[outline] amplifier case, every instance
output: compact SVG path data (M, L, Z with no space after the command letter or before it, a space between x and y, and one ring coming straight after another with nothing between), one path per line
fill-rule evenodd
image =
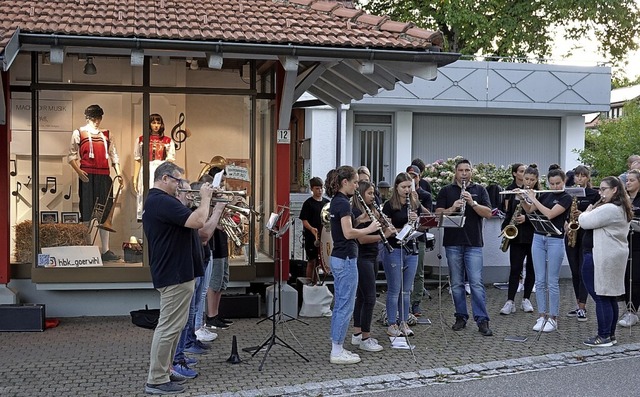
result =
M41 332L45 330L45 304L2 304L0 307L0 331L37 331Z

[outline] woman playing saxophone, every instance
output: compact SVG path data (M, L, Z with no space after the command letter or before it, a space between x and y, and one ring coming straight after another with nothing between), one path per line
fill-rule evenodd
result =
M583 256L582 241L584 234L584 230L579 227L578 218L581 213L586 210L589 205L594 204L599 200L600 196L598 191L592 188L589 168L583 165L579 165L574 169L574 173L575 186L585 188L585 197L573 197L573 202L567 226L565 250L571 271L574 293L576 301L576 307L566 314L570 317L576 317L578 321L582 322L587 320L586 311L586 303L588 292L582 280L582 272Z

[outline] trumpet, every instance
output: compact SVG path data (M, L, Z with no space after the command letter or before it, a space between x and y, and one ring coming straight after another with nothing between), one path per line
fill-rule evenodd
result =
M235 196L246 197L247 193L244 189L240 191L214 191L213 195L230 195ZM199 197L200 193L200 189L189 189L177 188L177 193L183 193L192 194L198 197Z

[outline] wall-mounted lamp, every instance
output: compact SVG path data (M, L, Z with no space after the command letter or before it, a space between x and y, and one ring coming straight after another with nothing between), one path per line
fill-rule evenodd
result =
M50 54L45 52L41 54L42 65L51 65Z
M135 49L131 51L131 66L143 66L144 62L144 50L139 50Z
M196 59L192 59L189 66L191 70L197 70L199 69L198 60Z
M216 53L207 53L207 63L209 68L211 69L215 69L219 70L222 68L223 62L223 58L222 54Z
M95 65L93 63L93 57L89 56L88 56L86 60L86 63L84 67L83 73L87 75L94 75L97 73L97 69Z
M51 64L63 64L64 60L64 47L60 46L52 46L50 50L50 60Z
M154 55L151 59L151 64L154 66L156 66L160 64L160 60L159 57L155 56Z

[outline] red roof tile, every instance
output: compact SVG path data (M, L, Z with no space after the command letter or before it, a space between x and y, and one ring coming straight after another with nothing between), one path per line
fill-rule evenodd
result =
M417 50L428 48L432 45L442 46L442 37L440 33L417 28L410 24L391 21L387 17L375 16L346 6L341 2L322 0L123 0L116 2L109 0L50 0L46 2L27 0L18 8L14 2L0 2L0 14L4 16L0 26L0 54L17 29L29 33L152 38L244 42L266 44L305 44L320 46L390 48Z

